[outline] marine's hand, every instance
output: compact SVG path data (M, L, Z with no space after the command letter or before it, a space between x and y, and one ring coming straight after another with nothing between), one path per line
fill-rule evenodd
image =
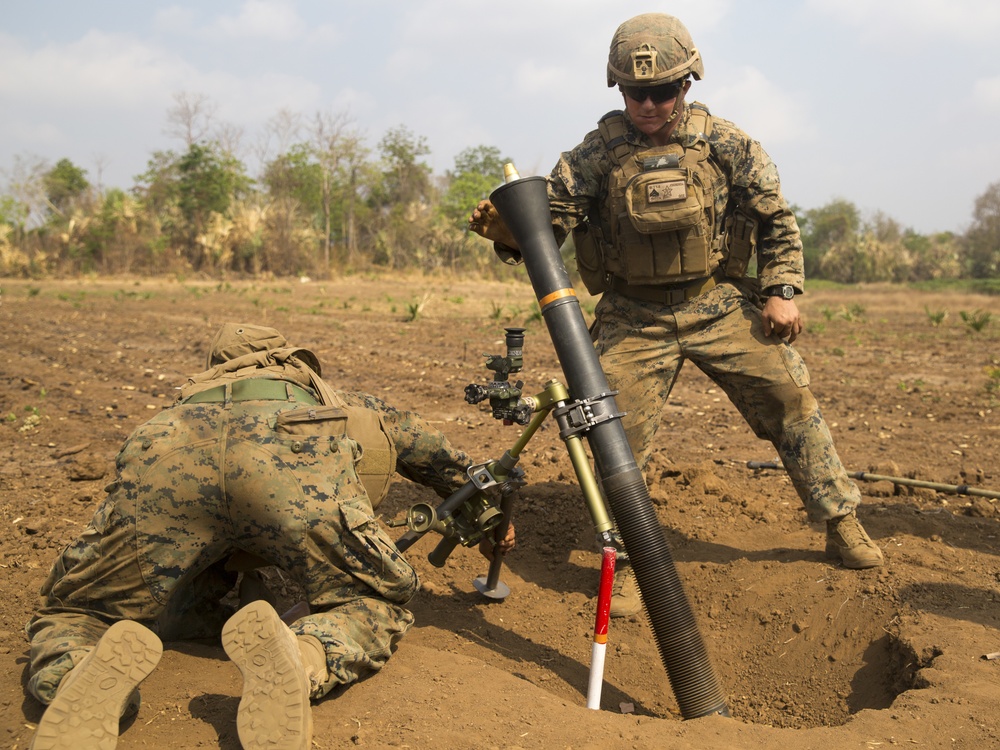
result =
M786 300L780 297L774 296L768 298L762 311L763 323L763 331L766 337L773 334L779 338L787 339L788 343L793 343L803 329L803 325L801 315L794 300Z
M479 551L486 559L492 561L494 556L494 553L497 549L503 555L508 554L516 545L516 537L514 524L511 522L503 539L495 543L491 538L484 538L479 545Z
M473 211L469 220L469 229L487 239L504 245L513 249L518 249L517 244L507 226L493 205L489 200L482 200Z

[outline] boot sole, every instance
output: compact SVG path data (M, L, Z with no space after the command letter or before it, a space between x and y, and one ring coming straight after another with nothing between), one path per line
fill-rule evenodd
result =
M237 727L243 750L306 750L310 747L312 730L308 683L295 637L268 603L264 601L256 601L242 608L227 621L222 633L223 648L240 671L243 679L243 691L238 711Z
M73 675L72 682L65 685L46 710L37 728L30 750L80 750L85 747L100 750L112 750L117 746L119 722L123 710L132 693L157 665L162 654L162 644L156 635L138 623L131 621L121 621L112 625L104 634L93 651L65 679Z

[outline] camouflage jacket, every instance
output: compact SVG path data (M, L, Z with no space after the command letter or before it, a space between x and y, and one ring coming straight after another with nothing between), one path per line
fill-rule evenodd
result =
M430 488L444 498L463 485L467 479L466 470L473 462L468 455L452 446L445 435L431 426L414 412L397 409L369 394L336 390L321 378L321 366L315 354L307 349L289 346L280 332L265 326L227 323L223 325L212 344L206 361L207 371L191 376L180 392L180 400L224 383L247 378L269 378L289 381L311 389L323 405L347 407L350 414L347 424L359 424L359 432L349 431L363 446L368 455L376 455L380 434L392 444L390 450L385 452L392 464L377 463L379 467L363 466L359 469L370 473L380 471L387 479L393 468L397 474ZM387 481L381 490L373 493L366 481L373 505L378 504L388 486ZM375 416L374 420L366 419L365 411Z
M730 122L713 116L710 140L711 155L726 177L726 182L715 194L716 235L721 234L727 216L738 206L757 219L759 228L758 243L758 273L763 287L788 283L801 291L804 278L801 240L796 220L782 194L777 168L760 144ZM600 132L596 128L574 149L563 153L548 179L548 192L557 242L561 244L577 224L599 214L599 205L605 200L607 179L614 165ZM646 136L633 126L626 116L626 140L638 148L654 146ZM687 109L671 140L681 143L688 131L690 118ZM498 247L501 258L506 254Z

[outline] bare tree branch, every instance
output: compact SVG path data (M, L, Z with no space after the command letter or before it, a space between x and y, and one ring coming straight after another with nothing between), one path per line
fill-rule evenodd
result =
M167 135L182 139L188 147L206 137L211 129L213 118L218 108L217 104L211 101L207 95L180 91L173 94L174 104L167 112L167 125L164 131Z

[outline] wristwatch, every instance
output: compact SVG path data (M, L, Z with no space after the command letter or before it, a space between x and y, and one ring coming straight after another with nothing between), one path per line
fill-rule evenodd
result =
M786 300L791 300L795 295L795 289L793 286L786 284L781 285L771 286L764 289L764 295L768 297L778 296Z

